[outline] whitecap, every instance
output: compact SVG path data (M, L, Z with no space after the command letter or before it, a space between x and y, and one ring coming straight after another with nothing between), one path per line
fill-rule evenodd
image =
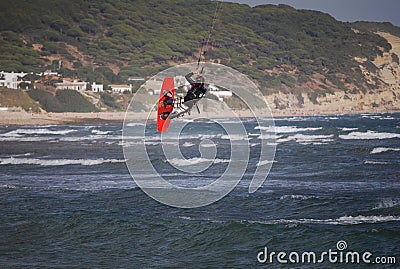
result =
M322 127L316 127L302 128L295 126L270 126L266 127L262 126L257 126L253 129L258 130L260 130L269 132L282 133L293 133L311 131L317 131L323 129Z
M268 160L262 160L264 161L259 161L256 165L257 167L266 165L274 163L274 161Z
M351 128L347 127L342 127L344 128L338 128L339 130L344 131L354 131L359 129L354 127L354 128L349 127Z
M188 142L186 142L182 144L182 147L190 147L195 146L195 144Z
M45 141L49 141L52 139L57 139L43 136L38 137L30 136L22 137L24 136L15 137L17 136L5 137L1 137L0 135L0 141L3 142L36 142Z
M363 163L369 165L385 165L390 164L389 162L375 161L371 161L367 160Z
M311 135L297 134L292 136L281 138L280 138L276 141L280 143L291 141L296 141L296 142L304 145L313 144L320 144L324 143L325 144L333 141L333 139L334 135Z
M280 197L280 200L290 199L297 200L306 200L318 198L316 196L312 196L300 195L284 195Z
M51 130L43 128L38 128L40 129L17 129L3 134L0 136L14 137L18 137L22 135L65 135L77 131L76 129L62 130Z
M379 148L375 148L369 153L372 154L376 154L385 152L390 151L400 151L400 148L391 148L377 147Z
M365 114L367 115L363 115L362 118L365 118L375 120L391 120L395 119L395 118L391 116L375 115L371 115Z
M168 161L171 165L176 166L188 166L197 164L205 162L211 162L215 164L223 163L227 163L231 161L230 160L222 159L213 159L215 160L203 158L199 158L195 157L197 158L185 159L180 159L176 158L170 159Z
M93 132L91 133L98 135L106 135L111 133L111 131L103 131L95 129L94 129L90 131Z
M0 165L32 165L49 166L53 166L76 165L82 165L87 166L98 165L106 163L122 163L126 160L118 159L105 159L101 158L97 159L49 159L27 158L17 158L11 157L9 158L0 158Z
M25 157L33 155L33 153L25 153L21 154L15 154L9 157L15 157L13 158L18 157Z
M364 140L381 139L385 139L400 138L400 134L396 133L378 132L368 130L367 132L353 132L346 135L339 135L339 138L347 140Z
M388 222L395 221L400 221L400 216L364 216L360 215L358 216L345 216L334 219L282 219L262 221L248 221L251 223L270 224L268 225L275 224L315 224L336 225L348 225L367 224L371 224Z
M200 146L206 148L216 147L215 146L215 144L213 143L201 143Z
M248 136L246 135L248 134L244 135L229 134L227 135L221 135L220 139L225 139L235 141L245 140L249 140Z
M130 127L139 126L145 126L145 124L143 123L129 123L124 126L126 126Z

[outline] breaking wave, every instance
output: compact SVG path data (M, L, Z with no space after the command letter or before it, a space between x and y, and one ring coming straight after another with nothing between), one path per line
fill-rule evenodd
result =
M368 160L364 162L364 164L371 165L385 165L390 164L389 162L377 161L370 161Z
M282 133L293 133L311 131L316 131L324 129L322 127L308 128L300 128L296 126L270 126L266 127L262 126L257 126L253 129L258 130L260 130L269 132Z
M264 224L317 224L338 225L349 225L366 224L381 223L395 221L400 221L400 216L364 216L360 215L358 216L345 216L334 219L285 219L273 220L264 222Z
M318 197L314 196L298 195L284 195L280 197L280 200L290 199L297 200L304 200L315 199Z
M100 135L104 135L112 133L112 131L103 131L95 129L94 129L90 131L94 134Z
M391 148L377 147L379 148L374 148L371 152L370 154L376 154L385 152L390 151L400 151L400 148Z
M196 145L194 144L189 142L185 142L185 143L181 145L184 147L191 147Z
M344 131L353 131L358 130L358 128L354 128L342 127L344 128L339 128L339 130Z
M377 132L373 131L368 131L366 132L353 132L346 135L339 135L339 138L347 140L360 140L385 139L400 138L400 134L396 133Z
M17 129L3 134L0 136L13 137L18 137L24 135L65 135L74 132L78 131L74 129L64 130L51 130L43 128L39 128L41 129Z
M96 159L48 159L26 158L16 158L13 157L9 158L0 158L0 165L32 165L49 166L53 166L76 165L82 165L87 166L98 165L106 163L124 163L126 160L118 159L102 159L104 158Z
M263 161L259 161L256 165L257 167L267 165L275 162L276 161L265 160Z
M174 166L188 166L197 164L205 162L211 162L215 164L224 163L229 163L230 161L231 160L221 159L217 159L211 160L213 159L200 158L182 159L174 158L167 161Z
M333 139L334 135L311 135L297 134L295 135L286 137L282 137L277 140L278 143L281 143L290 141L294 141L301 144L305 145L312 144L325 144L334 141Z
M241 223L259 224L266 225L277 225L281 224L285 225L292 224L311 224L334 225L349 225L368 224L383 223L387 222L400 221L400 216L364 216L361 215L357 216L345 216L334 219L315 219L311 218L289 219L283 219L261 220L229 220L205 219L200 219L202 220L219 223L225 223L223 222L233 221ZM200 220L189 216L179 216L180 219L191 220Z

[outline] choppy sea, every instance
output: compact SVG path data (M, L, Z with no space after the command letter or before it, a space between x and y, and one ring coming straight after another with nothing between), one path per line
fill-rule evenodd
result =
M234 190L221 200L208 206L192 209L180 209L161 204L146 195L134 182L127 168L122 148L122 125L13 126L0 127L0 268L365 268L400 268L400 114L365 114L358 115L276 118L276 156L268 178L259 190L252 194L248 193L249 177L245 177ZM224 169L229 161L229 151L221 151L209 172L188 175L171 167L163 168L162 172L177 181L188 185L214 178L218 168ZM190 133L178 142L188 159L190 165L205 161L198 157L199 144L203 138L195 133L202 133L207 122L191 122ZM153 139L146 147L154 164L167 162L159 152L160 142L155 125L149 125L148 135ZM254 132L260 129L255 120L244 120L251 148L258 148L260 144ZM372 254L366 261L349 263L344 260L347 251ZM206 136L218 146L226 144L226 136ZM309 260L301 262L301 254L315 252L318 261ZM265 249L270 253L286 252L279 262L277 255L265 260ZM299 262L294 254L289 258L289 253L299 253ZM328 259L329 251L336 252L332 257ZM321 260L322 252L327 252L325 259Z

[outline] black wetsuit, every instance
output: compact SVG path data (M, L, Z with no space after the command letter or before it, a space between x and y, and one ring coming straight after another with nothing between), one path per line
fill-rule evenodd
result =
M164 99L163 104L164 102L164 107L166 107L168 105L173 105L173 100L174 102L173 98L169 97L166 96Z
M204 85L204 81L196 81L191 78L193 74L193 71L185 76L186 80L191 84L191 87L184 98L184 102L186 102L195 99L202 98L206 92L208 90L207 89Z

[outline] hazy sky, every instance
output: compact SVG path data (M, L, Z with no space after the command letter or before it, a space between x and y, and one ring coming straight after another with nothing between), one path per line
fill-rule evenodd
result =
M338 20L340 21L351 22L361 20L366 21L389 22L397 26L400 26L400 0L225 0L223 1L242 3L252 6L263 4L286 4L296 8L297 9L307 9L316 10L328 13Z

